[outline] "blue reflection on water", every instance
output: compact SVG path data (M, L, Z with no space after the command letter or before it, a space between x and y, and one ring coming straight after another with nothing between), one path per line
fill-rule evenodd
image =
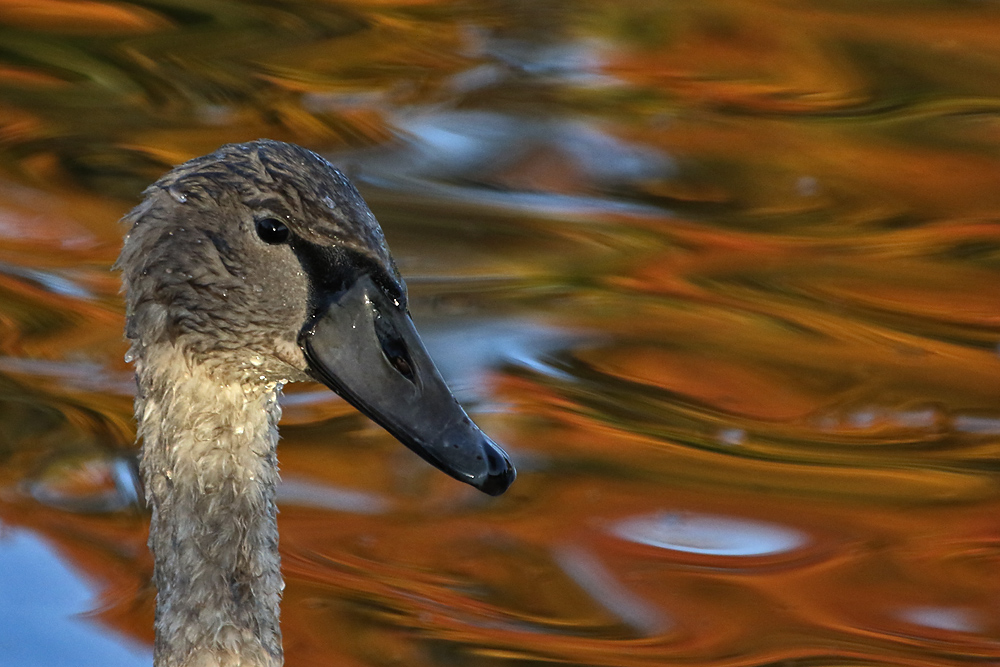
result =
M765 556L786 553L802 547L806 544L807 538L803 533L786 527L758 521L718 516L686 513L663 513L654 515L629 519L618 524L611 532L623 539L665 549L689 553L733 557Z
M555 551L555 558L563 570L584 590L595 600L643 636L660 636L672 629L675 623L667 614L624 585L612 573L595 555L582 547L567 546Z
M31 533L0 526L0 572L18 572L18 577L0 577L0 667L51 667L55 665L72 665L76 667L127 667L131 665L149 665L153 659L149 647L124 637L111 638L107 627L100 627L83 617L66 614L69 609L81 615L92 607L95 592L85 581L66 566L47 544Z
M971 633L985 631L971 610L958 608L942 607L915 607L902 610L898 615L904 620L910 623L944 631L965 632Z
M488 373L506 364L513 364L550 374L558 372L542 361L548 355L571 346L584 338L584 334L523 319L506 318L501 320L466 321L461 328L439 325L433 322L420 323L422 337L430 354L455 395L462 401L479 401L487 398L480 394L488 384ZM490 407L479 405L476 410L481 412Z
M66 276L52 271L46 271L41 269L15 265L7 262L0 262L0 272L31 282L52 293L63 296L84 300L94 299L94 295L87 289Z
M285 504L325 509L340 512L369 515L383 514L391 509L391 502L378 494L336 487L327 482L314 482L302 477L284 475L278 487L278 504Z

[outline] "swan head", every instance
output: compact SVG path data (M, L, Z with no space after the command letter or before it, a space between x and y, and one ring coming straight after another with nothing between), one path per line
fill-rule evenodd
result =
M429 462L449 474L494 496L506 491L516 472L506 454L474 425L451 394L423 346L409 316L406 286L394 263L377 221L350 181L319 155L292 144L264 140L230 145L174 168L146 190L143 201L124 218L131 226L116 267L122 269L127 309L126 331L139 372L159 350L170 349L206 369L219 382L263 386L313 378L328 386Z

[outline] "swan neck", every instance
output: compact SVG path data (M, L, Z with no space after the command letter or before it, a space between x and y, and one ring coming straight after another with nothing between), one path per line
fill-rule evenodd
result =
M154 667L279 667L283 660L279 622L279 606L282 589L275 498L278 471L276 454L280 384L217 377L210 366L192 361L176 348L147 349L136 360L138 387L136 414L143 443L141 465L148 503L152 511L149 544L154 556L154 578L157 588Z

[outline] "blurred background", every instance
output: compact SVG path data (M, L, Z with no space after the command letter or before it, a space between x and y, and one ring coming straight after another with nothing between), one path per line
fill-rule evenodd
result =
M132 375L125 363L119 278L110 271L124 231L116 222L169 167L229 142L267 137L300 143L327 156L355 180L380 220L410 289L414 318L452 387L484 429L509 449L521 472L509 494L493 500L434 471L323 387L292 385L285 395L280 526L287 587L282 613L288 666L707 666L962 665L1000 662L1000 3L970 0L612 0L148 0L0 0L0 666L149 665L154 601L145 514L133 476Z

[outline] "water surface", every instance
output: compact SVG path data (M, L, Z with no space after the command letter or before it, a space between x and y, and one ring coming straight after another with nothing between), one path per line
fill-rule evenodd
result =
M489 499L431 469L321 386L293 386L285 396L280 529L287 587L282 615L288 665L707 665L957 665L1000 662L1000 357L1000 5L982 2L536 2L512 0L356 2L95 1L0 3L0 666L150 664L154 596L144 514L132 474L131 370L125 363L118 277L110 271L123 231L115 222L163 170L227 142L267 137L298 142L323 153L353 176L379 218L410 288L413 316L450 383L480 424L512 453L521 475L507 496Z

